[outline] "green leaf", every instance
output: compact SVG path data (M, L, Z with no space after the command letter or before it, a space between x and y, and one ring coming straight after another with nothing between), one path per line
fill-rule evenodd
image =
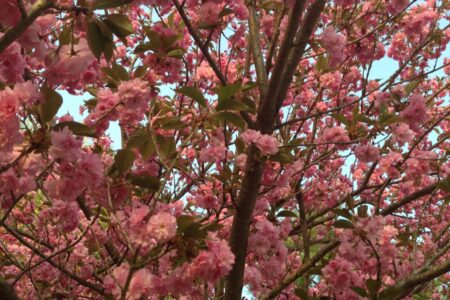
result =
M323 73L323 72L326 68L328 64L328 60L324 54L323 54L319 56L318 56L315 67L318 72L319 70L319 73Z
M398 123L400 119L396 114L387 113L385 114L381 114L379 119L379 123L382 125L389 125L393 124Z
M127 81L130 80L129 74L128 73L126 69L122 66L115 63L113 63L112 66L112 70L115 75L116 73L116 75L119 79L123 81Z
M373 296L377 295L378 291L381 286L381 283L378 281L370 278L366 280L366 286L369 292L369 295Z
M176 144L173 136L166 137L159 135L155 136L155 138L158 146L159 152L159 153L162 157L163 158L170 158L174 157L175 154L176 156Z
M147 67L145 66L139 66L135 69L134 73L134 77L141 78L145 76L147 72Z
M187 87L183 87L176 90L179 93L188 97L197 102L200 106L205 107L206 107L207 103L202 93L198 88L194 87L190 87L186 86Z
M304 300L308 300L308 295L307 291L303 288L296 288L294 291L295 295L299 297L300 297L300 299Z
M71 43L72 37L72 33L69 27L64 27L62 31L60 32L58 40L60 46L65 45L67 45Z
M414 90L418 85L421 82L418 80L410 82L405 86L404 90L405 88L405 97L408 97Z
M177 219L177 231L180 233L184 233L186 229L190 226L195 222L195 218L193 216L185 215L180 215Z
M129 19L125 15L119 14L112 14L107 16L104 22L115 35L125 44L127 44L127 42L126 37L131 34L133 33L133 28L132 24Z
M152 154L156 153L156 147L152 138L150 134L147 130L143 129L138 129L132 133L129 137L127 143L127 148L137 148L144 159L147 160Z
M190 225L192 226L187 227L185 231L184 232L184 237L196 239L203 239L207 236L207 232L206 230L202 230L200 224L196 222L195 222Z
M201 228L200 223L196 222L194 217L186 215L182 215L177 218L177 229L178 233L183 234L183 236L188 238L201 239L207 236L207 230Z
M283 210L277 213L277 217L281 217L294 218L298 218L298 216L294 211L288 210Z
M358 287L354 286L356 287L351 287L352 290L360 296L363 297L368 297L367 292L364 288Z
M213 222L206 225L201 228L207 232L210 231L214 232L219 230L223 228L224 226L224 225L217 222L218 221L213 221Z
M106 41L104 42L113 42L113 33L109 27L101 20L96 18L91 19L95 22L98 27L99 31L100 30L102 38Z
M245 126L245 122L240 115L230 112L218 112L212 117L222 122L229 122L241 129L243 129Z
M120 79L119 75L110 68L106 67L101 67L100 70L106 75L110 78L113 79L114 82L119 82L120 80Z
M105 45L104 50L103 50L106 61L110 61L113 55L114 48L114 44L112 42L108 41L104 43L106 44Z
M65 127L68 127L69 130L73 132L73 134L81 136L93 137L93 138L97 137L93 129L84 124L72 121L67 121L65 122L60 122L53 127L53 130L58 131L56 130L61 130Z
M105 9L114 8L126 5L132 2L134 0L96 0L93 6L94 9Z
M335 221L333 225L334 227L338 228L353 229L354 227L354 226L351 221L344 219L339 219Z
M447 177L447 178L443 180L438 183L438 187L442 190L446 192L450 192L450 176Z
M290 163L294 161L294 159L292 155L289 151L285 149L281 149L277 154L269 156L271 161L276 161L282 163Z
M334 212L339 216L341 216L347 219L351 219L352 217L352 216L349 212L348 210L342 209L335 209Z
M179 48L177 49L172 50L167 53L167 56L172 57L178 58L182 58L183 54L184 56L185 51L183 49Z
M236 138L235 143L236 148L237 152L237 154L239 154L244 153L245 149L245 145L244 141L240 138Z
M140 176L134 175L130 175L132 176L128 176L129 179L132 184L139 187L148 189L151 192L155 192L159 190L160 186L160 181L157 177L149 176L143 176L145 175Z
M219 103L230 99L234 96L235 96L238 91L242 88L241 84L230 84L232 85L221 86L219 87L218 94L218 99Z
M343 124L347 126L351 123L349 121L344 115L340 114L332 114L331 116Z
M99 27L95 22L91 20L91 21L88 22L87 39L89 48L97 59L100 59L101 54L102 54L105 47L105 42L101 31Z
M245 104L239 101L229 99L231 100L219 101L219 102L216 107L216 110L219 111L229 110L238 111L245 111L249 110L249 107Z
M180 118L175 116L171 116L173 117L168 117L162 118L158 120L154 123L154 127L161 127L161 128L170 130L171 129L179 129L186 128L187 125L186 124L182 122Z
M133 151L129 149L123 149L118 151L114 158L114 163L116 167L120 174L123 174L131 168L133 164L135 157L135 155Z
M219 13L219 17L221 18L234 13L234 10L230 8L225 8Z
M150 43L142 43L144 44L137 45L134 51L136 53L142 53L148 51L152 49L152 47Z
M44 86L41 90L41 92L44 96L45 101L44 103L40 105L40 115L42 119L43 122L48 122L52 120L53 118L57 113L63 102L63 100L59 93L58 93L52 89L46 86Z

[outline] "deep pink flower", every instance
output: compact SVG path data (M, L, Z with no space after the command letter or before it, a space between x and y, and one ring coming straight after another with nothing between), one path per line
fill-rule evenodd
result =
M369 144L365 145L362 145L355 148L355 154L358 159L363 162L372 162L376 161L379 157L379 149Z
M400 113L400 116L406 120L412 130L416 131L419 129L419 125L426 121L427 117L427 108L425 102L425 98L421 95L415 94L410 97L410 101L409 106Z

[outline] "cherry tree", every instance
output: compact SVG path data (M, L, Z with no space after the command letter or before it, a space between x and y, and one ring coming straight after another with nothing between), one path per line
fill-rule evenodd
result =
M449 87L450 61L444 52L450 39L449 0L439 0L97 0L0 0L0 299L228 299L445 299L449 296L450 268L450 126ZM57 113L63 102L62 92L89 97L80 108L83 120ZM114 150L108 131L113 122L119 124L121 147Z

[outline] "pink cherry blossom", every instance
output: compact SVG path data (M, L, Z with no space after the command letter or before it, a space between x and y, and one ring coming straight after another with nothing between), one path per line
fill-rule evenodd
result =
M408 124L409 124L410 128L416 131L419 129L419 125L426 121L427 117L427 109L424 97L420 95L416 94L409 97L409 103L408 107L401 112L400 116L405 119Z
M344 49L347 41L345 36L337 33L334 28L329 26L325 28L321 36L321 41L324 47L329 53L331 58L330 62L330 66L332 67L336 66L342 62L345 58Z
M262 153L264 155L272 155L276 154L279 150L278 142L276 138L272 136L265 134L261 134L260 132L250 129L245 131L242 135L242 139L247 143L254 143Z
M170 239L175 236L177 228L176 218L167 213L163 212L155 215L151 216L147 224L147 231L150 237L155 239L160 242L164 242Z
M376 161L379 157L379 149L369 144L365 145L362 145L357 147L354 151L356 156L360 161L365 162L372 162Z
M205 280L209 282L214 283L220 278L228 274L234 262L234 256L225 240L209 239L207 243L208 250L204 250L196 257L192 263L190 271L196 276L200 277Z
M14 92L9 88L4 89L6 90L0 91L0 118L5 120L8 119L13 116L18 112L19 104L18 98Z
M17 3L17 1L11 0L1 0L0 3L0 7L3 7L0 11L0 23L1 23L7 26L15 26L16 24L19 20L21 15Z
M66 126L60 131L53 131L51 137L51 141L52 145L49 150L50 155L54 159L60 159L70 161L72 162L78 160L81 156L81 149L82 141L76 138L70 130Z

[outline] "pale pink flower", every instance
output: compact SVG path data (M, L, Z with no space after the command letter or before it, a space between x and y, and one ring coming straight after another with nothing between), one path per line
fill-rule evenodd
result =
M278 140L274 137L273 136L264 134L256 141L256 145L261 151L263 155L274 155L279 152Z
M0 55L0 80L6 83L13 84L19 82L23 82L23 76L25 69L26 65L25 58L22 56L20 44L16 42L12 42ZM2 12L3 7L0 10Z
M407 143L411 142L414 137L415 133L411 130L408 124L402 123L394 126L393 125L392 132L392 140L394 143L398 143L401 147L402 146L406 143Z
M41 98L41 94L38 89L38 86L30 81L27 81L22 83L18 83L15 85L13 90L19 100L21 104L25 104L32 105L39 101Z
M328 25L324 30L320 38L321 43L330 55L330 66L334 67L344 61L345 57L345 53L344 49L347 41L346 37L344 35L338 34L334 28Z
M344 289L350 286L352 282L352 274L354 274L353 267L351 263L344 259L340 258L334 258L323 268L322 272L324 277L335 289L340 290Z
M243 133L242 133L241 137L245 143L249 144L252 143L256 143L257 140L261 137L261 133L258 131L252 129L248 129Z
M350 140L347 133L344 128L340 127L328 127L324 129L321 139L320 138L321 143L329 143L331 144L336 143L335 147L340 150L344 150L348 148L349 147L348 143Z
M0 92L0 119L6 120L13 116L17 113L19 105L19 102L16 94L8 87L4 90Z
M199 255L195 258L191 265L191 271L194 276L197 276L209 282L214 283L219 279L227 275L231 269L234 262L234 255L229 247L227 242L223 240L218 240L214 238L206 241L207 247L208 245L208 250L201 251Z
M176 218L168 213L162 212L154 215L150 218L147 224L147 231L150 236L155 239L159 242L164 242L169 240L176 235L177 227Z
M14 145L19 144L22 140L22 136L19 131L20 127L19 121L17 117L11 117L13 118L6 119L0 118L0 152L4 152L11 151Z
M81 151L82 141L76 138L70 130L66 127L61 131L53 131L51 137L51 141L52 145L49 150L50 156L54 159L60 159L73 162L77 160L81 157Z
M71 47L67 45L62 46L58 53L49 53L46 59L46 64L48 68L44 75L50 85L54 85L79 80L88 68L95 60L95 58L89 48L86 40L81 38L77 44L73 46L73 52Z
M213 145L208 147L207 147L200 150L199 156L199 160L202 162L209 162L222 161L226 158L227 148L223 145Z
M263 155L272 155L276 154L279 150L278 141L275 137L266 134L262 134L258 131L251 129L247 129L241 136L244 142L248 144L253 143L255 144L257 148L261 151Z

